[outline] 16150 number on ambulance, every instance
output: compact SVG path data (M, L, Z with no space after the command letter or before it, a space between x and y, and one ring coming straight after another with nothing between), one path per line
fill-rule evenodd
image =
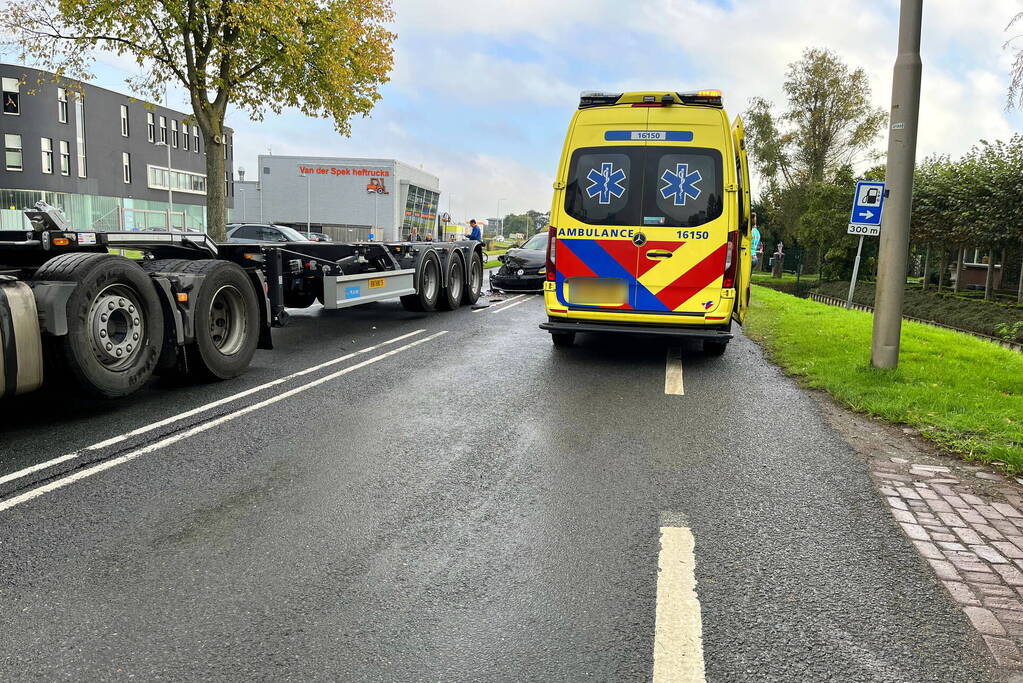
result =
M571 346L578 332L616 332L667 335L699 339L708 353L721 354L732 337L731 325L744 319L750 295L750 197L747 158L741 120L730 125L717 90L692 92L583 93L569 127L555 184L544 287L547 321L540 326L550 332L555 346Z

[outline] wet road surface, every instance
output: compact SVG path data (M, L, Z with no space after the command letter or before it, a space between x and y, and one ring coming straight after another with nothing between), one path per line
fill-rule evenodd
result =
M0 680L464 680L645 680L699 664L710 681L991 681L991 663L968 622L885 510L861 460L826 423L815 401L764 359L758 347L740 334L721 358L657 339L581 336L572 349L555 349L541 329L542 301L529 295L476 311L413 315L392 301L333 313L314 306L274 333L278 349L258 352L249 374L229 382L183 386L157 382L128 402L83 402L46 392L3 405L0 456Z

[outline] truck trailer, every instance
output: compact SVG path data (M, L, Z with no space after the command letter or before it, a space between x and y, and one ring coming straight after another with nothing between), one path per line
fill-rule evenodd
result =
M127 396L141 388L155 374L226 380L245 372L257 348L273 349L272 328L288 324L287 308L306 308L318 300L327 309L338 309L398 297L406 310L425 312L475 304L480 296L483 278L483 247L478 241L359 243L298 242L243 244L217 244L204 234L191 232L99 232L75 230L60 210L41 201L25 212L32 230L0 231L0 399L31 392L46 384L65 386L82 395L107 399ZM141 261L127 258L112 251L125 250L143 254Z

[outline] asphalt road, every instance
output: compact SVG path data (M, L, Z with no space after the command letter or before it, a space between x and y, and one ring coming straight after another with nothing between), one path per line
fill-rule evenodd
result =
M317 307L295 314L290 327L276 331L277 350L257 352L251 372L233 381L195 386L155 384L130 401L99 404L45 393L0 406L0 477L67 454L75 457L1 485L0 516L0 680L346 680L359 681L648 680L653 670L661 526L691 529L707 681L991 681L991 663L970 625L885 511L861 461L824 420L814 400L765 361L757 345L740 335L720 359L682 349L683 395L665 395L666 341L581 336L575 349L555 349L537 325L543 314L540 298L528 297L480 311L412 315L391 302L331 313ZM252 393L99 448L89 446L250 389ZM371 350L265 388L259 386L366 348Z

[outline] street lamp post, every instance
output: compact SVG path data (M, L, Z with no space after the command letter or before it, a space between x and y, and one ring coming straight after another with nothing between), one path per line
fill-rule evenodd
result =
M167 153L167 183L168 199L167 222L167 230L172 231L172 219L171 219L173 204L171 156L171 149L169 141L157 141L154 146L162 146L166 147Z
M502 240L504 238L503 231L503 219L501 215L501 202L506 201L507 198L499 198L497 205L497 218L499 222L500 230L500 236Z
M886 187L888 198L882 214L871 353L871 364L877 368L894 368L898 366L902 316L905 289L914 175L922 64L920 55L922 0L902 0L901 5L898 54L894 67L887 156Z

